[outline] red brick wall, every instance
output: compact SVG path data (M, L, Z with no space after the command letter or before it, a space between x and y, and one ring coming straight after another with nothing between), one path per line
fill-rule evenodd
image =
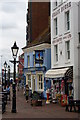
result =
M48 29L48 25L49 21L48 22L49 18L49 3L47 2L32 2L31 5L29 3L29 17L30 21L29 25L30 29L30 36L32 37L32 41L36 39L47 27Z
M38 3L40 2L36 3L34 2L32 5L32 40L35 40L44 30L48 27L48 23L49 11L49 4L47 2L43 3L44 2L40 3L42 2Z

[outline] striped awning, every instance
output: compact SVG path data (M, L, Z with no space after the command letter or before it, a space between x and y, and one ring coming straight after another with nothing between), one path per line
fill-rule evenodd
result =
M45 78L54 78L52 79L57 78L61 78L65 77L69 79L69 78L72 79L73 77L73 70L70 68L69 67L65 68L53 69L48 70L45 74Z
M46 78L55 78L64 77L66 72L69 68L64 68L62 69L51 69L46 72L45 75Z

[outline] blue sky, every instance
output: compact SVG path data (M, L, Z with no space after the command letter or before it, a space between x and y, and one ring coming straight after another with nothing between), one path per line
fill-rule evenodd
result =
M27 0L0 0L0 55L2 55L2 64L1 61L1 56L0 59L0 72L1 70L1 63L3 67L4 60L5 62L5 59L10 66L11 66L11 71L13 67L13 65L8 61L12 59L13 59L12 56L11 48L13 45L15 40L17 42L17 46L19 46L19 50L18 55L22 53L22 52L21 48L25 46L26 44L26 20L27 4Z

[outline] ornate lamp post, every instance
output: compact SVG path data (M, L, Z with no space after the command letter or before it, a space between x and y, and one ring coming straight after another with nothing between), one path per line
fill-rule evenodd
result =
M14 60L13 62L14 64L14 76L13 87L13 91L12 104L12 113L16 113L16 59L19 48L19 46L18 48L15 41L13 47L11 47L12 52Z
M5 80L4 89L6 89L6 83L7 85L6 76L6 71L7 65L6 60L4 64L5 72Z
M10 86L10 66L8 64L8 86Z

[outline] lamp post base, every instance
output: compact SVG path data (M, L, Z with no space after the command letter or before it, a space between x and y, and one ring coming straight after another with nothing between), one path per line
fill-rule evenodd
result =
M14 113L18 112L16 110L16 98L14 96L12 99L12 111L10 112Z
M12 113L16 113L16 85L17 84L13 83L13 91L12 104Z

